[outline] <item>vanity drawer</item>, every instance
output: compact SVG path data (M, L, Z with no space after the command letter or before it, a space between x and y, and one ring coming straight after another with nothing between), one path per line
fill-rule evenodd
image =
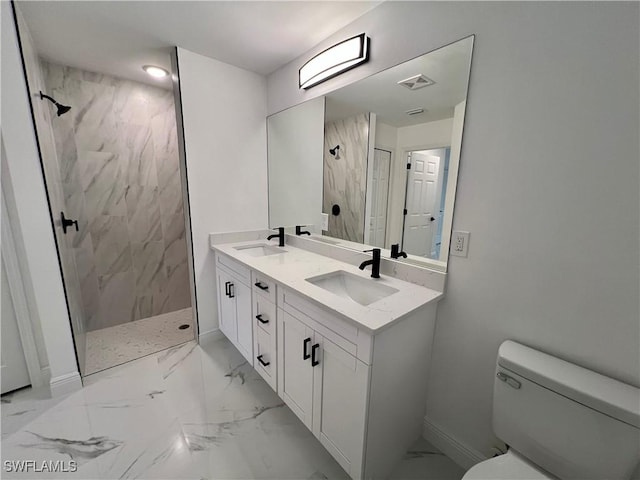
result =
M255 325L256 325L267 333L275 336L276 314L276 307L274 303L270 301L269 297L262 294L254 292L253 299L253 316Z
M276 372L277 372L276 363L277 358L276 354L275 335L270 335L259 327L255 332L255 343L254 347L255 357L254 365L256 370L271 387L275 391L277 391Z
M229 271L229 273L235 274L238 279L243 281L249 285L251 278L251 272L249 268L225 255L218 253L217 251L215 255L216 259L216 266L220 266Z
M259 293L265 296L274 304L276 303L276 283L268 277L264 276L258 272L252 271L251 274L251 281L252 287L255 292Z

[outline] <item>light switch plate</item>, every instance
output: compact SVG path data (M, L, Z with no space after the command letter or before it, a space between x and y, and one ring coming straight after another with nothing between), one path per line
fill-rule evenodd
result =
M451 241L450 254L454 256L464 257L468 257L468 248L470 233L465 231L453 231Z
M324 231L328 231L329 217L329 215L325 213L323 213L321 214L322 218L322 230Z

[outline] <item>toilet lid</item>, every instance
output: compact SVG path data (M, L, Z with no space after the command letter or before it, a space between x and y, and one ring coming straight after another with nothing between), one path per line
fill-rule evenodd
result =
M556 478L540 469L510 449L506 454L495 457L477 464L473 467L463 476L463 480L552 480Z

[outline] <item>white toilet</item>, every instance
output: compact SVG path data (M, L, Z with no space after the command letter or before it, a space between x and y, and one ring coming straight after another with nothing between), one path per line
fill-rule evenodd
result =
M509 446L508 453L479 463L466 473L462 480L573 479L628 479L634 471L640 459L640 389L607 377L511 341L505 341L499 348L494 386L493 411L493 429L495 434Z

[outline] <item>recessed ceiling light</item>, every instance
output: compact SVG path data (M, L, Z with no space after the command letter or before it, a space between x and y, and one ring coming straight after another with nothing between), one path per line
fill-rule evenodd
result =
M146 65L142 67L144 71L153 77L157 78L161 78L165 77L169 75L169 72L163 68L156 66L150 65Z
M396 83L403 86L411 90L416 90L428 86L435 84L436 82L422 74L419 74Z
M405 113L411 116L414 115L418 115L424 113L425 110L422 108L413 108L415 109L407 110Z

